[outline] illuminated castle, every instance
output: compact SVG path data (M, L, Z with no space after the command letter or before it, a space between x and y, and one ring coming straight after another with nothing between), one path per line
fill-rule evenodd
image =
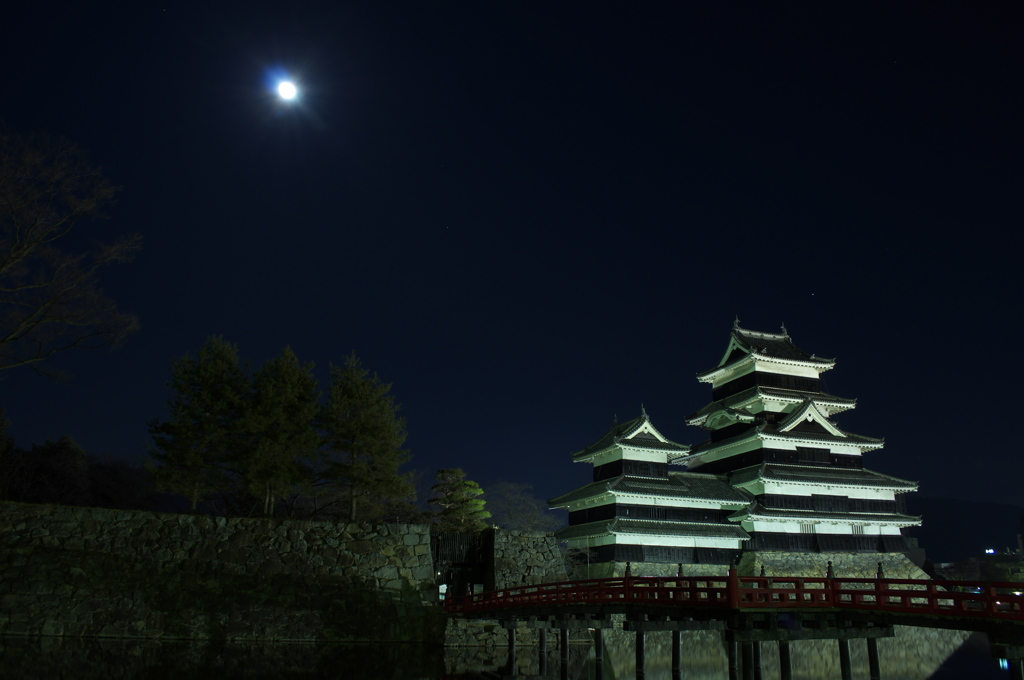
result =
M917 484L865 469L862 455L882 448L883 441L842 431L830 418L855 406L855 401L821 392L820 374L834 366L834 361L810 355L795 346L784 327L780 334L744 330L736 324L719 365L697 376L712 387L712 402L686 420L709 433L708 440L691 447L670 442L656 430L647 415L614 427L598 441L572 456L574 461L594 464L592 483L549 501L550 507L569 510L569 524L556 535L597 563L641 562L694 565L729 564L746 551L889 553L907 550L901 530L921 522L901 511L900 495L915 490Z

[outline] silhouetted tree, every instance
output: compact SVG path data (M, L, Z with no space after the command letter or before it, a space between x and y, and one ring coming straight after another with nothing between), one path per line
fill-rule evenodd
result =
M89 506L133 510L153 510L158 506L151 473L144 468L133 466L126 461L114 458L105 458L101 459L87 456L88 462L87 470L90 495Z
M11 489L17 485L17 477L20 472L16 465L14 439L7 433L11 423L6 417L5 410L0 407L0 500L10 500Z
M445 533L469 533L487 528L486 520L491 516L485 508L485 501L479 497L484 493L477 483L466 479L465 473L460 468L439 470L436 475L436 482L432 489L434 496L427 502L440 508L433 518L438 531Z
M55 441L49 440L41 445L33 445L30 450L12 449L5 458L5 465L12 473L6 499L29 503L58 503L64 505L88 505L91 499L86 454L72 438L66 435Z
M498 482L489 486L486 495L487 506L492 515L492 523L506 529L525 531L553 531L560 523L560 519L548 509L545 502L533 496L530 492L532 488L530 484L507 482Z
M264 364L256 374L242 425L245 435L245 444L238 452L238 468L248 493L262 502L262 515L273 515L277 500L287 500L296 493L296 489L309 479L311 465L320 441L313 423L319 409L318 403L319 391L312 373L313 364L301 365L291 348L286 348L281 355Z
M172 376L169 386L176 392L168 404L169 418L165 423L155 419L148 425L155 444L149 453L157 464L152 470L158 489L182 494L188 499L193 513L202 497L223 492L230 487L227 465L238 457L243 441L243 417L250 397L251 383L239 361L237 347L217 335L208 339L195 358L189 354L172 364Z
M91 165L82 149L65 140L46 136L22 136L0 127L0 370L29 365L41 372L37 365L55 354L73 348L93 348L115 344L139 326L136 317L119 311L98 287L98 271L109 264L127 261L140 249L140 237L127 236L104 243L96 239L81 238L87 222L101 217L119 190L106 179L100 169ZM84 247L90 240L97 245Z
M390 395L391 384L382 382L375 373L371 376L353 352L346 360L344 367L330 365L330 382L327 399L317 421L323 433L323 449L319 467L317 493L320 498L332 497L345 503L346 511L342 516L348 521L366 521L397 514L412 514L416 492L408 474L399 473L400 466L409 460L410 456L402 447L406 438L405 421L397 415L399 408Z

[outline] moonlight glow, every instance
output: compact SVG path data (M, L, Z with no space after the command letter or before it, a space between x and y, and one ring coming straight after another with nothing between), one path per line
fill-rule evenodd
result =
M277 91L280 97L285 100L293 100L297 95L297 89L294 83L290 81L284 81L278 84Z

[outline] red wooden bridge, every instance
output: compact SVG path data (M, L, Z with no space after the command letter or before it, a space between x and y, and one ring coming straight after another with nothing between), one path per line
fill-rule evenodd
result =
M760 641L777 641L781 678L792 678L789 641L804 639L836 639L839 646L839 664L843 680L852 679L850 639L866 639L870 678L882 677L876 638L892 636L895 625L983 631L993 644L993 654L1010 660L1012 680L1024 680L1024 583L1003 583L877 578L835 578L830 569L826 577L739 577L734 568L724 576L625 577L548 583L452 597L445 601L445 610L458 617L496 619L509 631L510 663L514 663L516 621L529 622L530 627L560 628L563 671L570 627L596 630L595 647L600 666L602 629L610 622L609 614L625 614L623 628L635 631L637 679L644 677L644 631L672 630L673 678L679 677L681 630L724 630L729 658L729 678L737 678L741 667L745 678L759 677Z
M446 600L445 607L449 613L476 616L526 610L553 610L588 605L609 605L617 609L667 608L728 610L747 613L766 610L812 611L826 609L885 614L907 614L932 618L977 619L1024 624L1024 584L957 581L929 581L909 579L870 578L739 577L731 568L726 576L627 577L560 582L514 587L496 591L452 597Z

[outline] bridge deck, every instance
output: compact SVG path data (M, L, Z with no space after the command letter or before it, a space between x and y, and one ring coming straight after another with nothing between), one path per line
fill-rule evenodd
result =
M445 609L452 614L475 617L506 618L514 613L524 615L588 610L592 613L629 613L677 618L720 619L732 614L794 614L828 610L851 615L870 615L877 621L884 614L886 623L967 629L986 629L980 622L1024 625L1024 584L872 578L739 577L733 569L725 576L630 577L548 583L448 598Z

